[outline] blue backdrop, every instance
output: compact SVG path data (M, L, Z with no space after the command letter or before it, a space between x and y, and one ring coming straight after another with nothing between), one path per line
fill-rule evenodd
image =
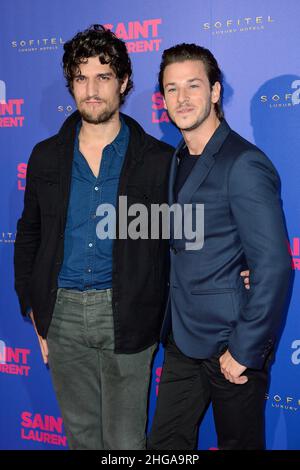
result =
M0 186L1 196L0 219L1 320L0 325L0 449L68 449L59 409L53 391L49 371L42 362L38 344L32 325L21 318L13 284L13 246L17 221L22 211L27 161L34 144L56 132L64 120L74 109L74 104L65 87L61 69L63 43L79 31L94 23L106 24L125 40L133 62L135 87L123 110L140 121L146 130L158 138L175 145L179 139L179 133L168 121L157 86L157 76L162 50L178 42L195 42L211 49L219 61L225 77L224 105L226 117L231 127L264 150L278 169L282 179L282 194L295 270L294 288L285 325L272 371L269 391L266 397L266 429L268 449L300 449L299 419L300 415L300 320L298 312L299 299L300 237L299 219L300 139L300 79L299 28L300 2L296 0L251 0L184 0L137 0L104 2L100 0L51 0L15 0L1 4L0 55ZM210 408L200 429L199 449L215 448L217 444ZM161 369L163 353L160 349L154 364L148 424L151 424Z

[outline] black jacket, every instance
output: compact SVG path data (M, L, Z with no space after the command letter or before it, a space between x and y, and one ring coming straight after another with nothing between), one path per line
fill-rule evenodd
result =
M38 332L42 337L46 338L56 300L58 275L63 261L64 235L69 198L76 126L80 119L80 114L76 111L64 123L58 134L37 144L33 150L28 163L23 213L18 222L14 256L15 276L15 287L19 300L22 314L25 315L28 308L32 308ZM113 307L116 353L133 353L143 350L158 340L165 305L168 277L168 240L133 239L114 239L113 248L112 302ZM147 205L167 202L167 184L173 148L145 133L138 123L124 114L124 119L130 130L130 139L119 182L118 195L127 195L128 205L139 202ZM132 218L128 217L128 225Z

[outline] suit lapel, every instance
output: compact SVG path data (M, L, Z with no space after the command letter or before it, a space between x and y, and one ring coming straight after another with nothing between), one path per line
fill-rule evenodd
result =
M176 177L178 165L178 155L180 151L184 145L184 141L182 140L179 144L174 153L171 164L170 169L169 179L168 190L168 201L170 207L175 201L174 196L174 188Z
M178 203L182 204L187 203L191 200L192 196L203 183L214 165L216 161L217 154L231 130L226 121L222 120L219 126L205 147L202 154L198 159L193 169L180 190L178 194Z
M169 177L168 194L168 203L170 208L175 202L174 193L174 188L176 177L178 165L178 155L181 149L184 145L184 140L182 140L179 144L173 156L171 164ZM172 215L170 218L170 242L171 246L173 244L174 226L174 219Z
M215 162L215 157L212 155L206 155L202 154L197 161L194 167L180 190L178 194L178 203L183 204L189 202L193 195L205 180L209 173Z

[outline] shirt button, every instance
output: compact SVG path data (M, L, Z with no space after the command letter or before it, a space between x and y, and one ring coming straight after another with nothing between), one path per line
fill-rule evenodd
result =
M91 268L89 268L88 267L87 272L91 272Z
M96 192L97 191L98 191L99 188L97 186L94 188Z
M89 247L92 247L94 245L91 243L89 243Z

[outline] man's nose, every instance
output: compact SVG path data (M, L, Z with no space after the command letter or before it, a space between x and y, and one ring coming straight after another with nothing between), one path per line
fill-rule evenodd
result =
M88 96L94 96L98 94L98 84L97 80L93 79L89 79L87 83L87 86L86 91Z
M185 88L179 88L178 90L177 97L178 103L182 104L183 103L188 100L188 96L187 92Z

